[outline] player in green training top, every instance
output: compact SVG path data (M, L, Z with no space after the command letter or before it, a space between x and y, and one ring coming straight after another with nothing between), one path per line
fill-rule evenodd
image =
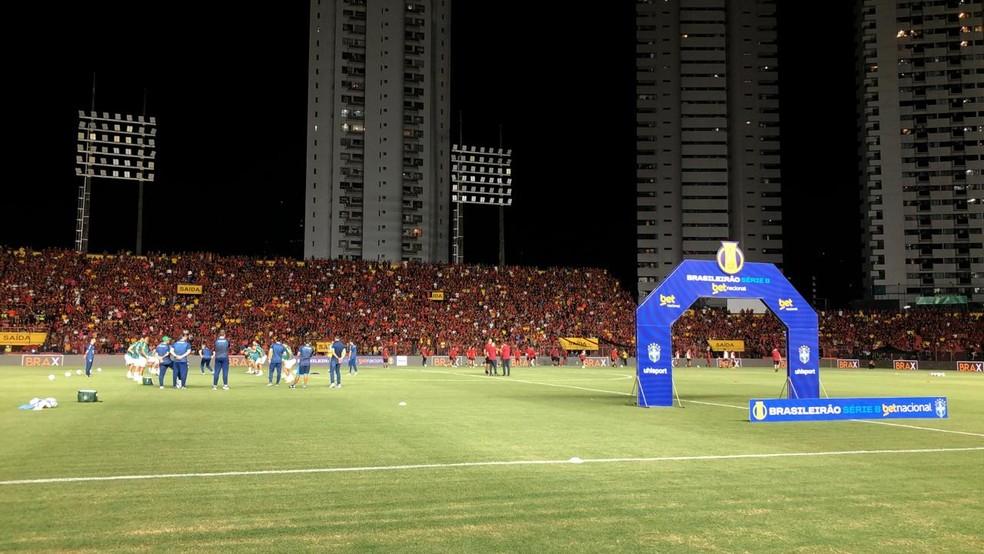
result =
M140 339L130 344L126 351L124 357L127 368L127 379L132 379L136 381L142 381L143 371L147 364L147 360L149 356L148 339L148 335L142 335Z

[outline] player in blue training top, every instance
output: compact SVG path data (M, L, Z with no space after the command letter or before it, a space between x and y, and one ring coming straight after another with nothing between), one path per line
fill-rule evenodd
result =
M200 351L200 368L201 374L205 374L205 369L207 368L211 374L213 371L211 365L213 354L212 350L205 343Z
M357 356L358 350L356 346L353 341L350 341L347 346L349 359L348 358L349 375L355 375L358 373L357 360Z
M187 358L191 352L191 346L189 342L187 333L183 333L180 339L171 346L170 353L172 360L173 367L172 376L174 382L173 386L178 389L187 387L188 365Z
M279 386L281 377L283 358L285 351L284 345L278 340L274 340L269 349L268 355L269 359L269 363L268 386L274 386L273 378L276 373L276 386Z
M296 387L297 381L303 380L302 388L306 389L309 381L311 360L314 353L314 349L310 344L310 342L305 342L298 350L298 362L297 378L291 388Z
M172 361L170 355L170 337L165 335L161 339L160 343L155 347L155 355L158 361L158 373L160 390L164 388L163 382L168 369L172 367ZM172 373L172 381L175 379L173 371Z
M219 331L219 335L214 344L214 349L215 367L213 371L213 385L212 389L216 390L220 373L222 374L223 384L223 390L228 390L229 359L228 359L230 344L223 331Z
M91 338L87 346L85 354L85 374L87 377L91 377L91 368L93 364L95 353L95 346L96 340L95 338Z
M345 345L337 335L330 348L330 388L342 388L340 370L341 362L346 354L346 349Z

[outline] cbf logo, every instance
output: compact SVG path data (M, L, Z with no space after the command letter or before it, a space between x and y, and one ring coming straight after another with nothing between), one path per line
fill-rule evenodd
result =
M675 295L666 295L660 294L659 297L661 307L678 308L680 307L675 298Z
M947 400L944 398L937 398L935 401L935 412L938 418L945 418L947 414Z
M656 343L650 343L648 346L648 357L650 361L654 363L659 362L661 355L661 345Z
M760 421L764 420L767 416L767 410L765 406L763 401L756 401L753 407L752 411L752 415L755 420Z
M740 272L744 264L744 254L738 247L738 241L722 241L722 246L717 252L716 257L717 263L720 269L725 273L731 275Z
M801 363L805 364L809 362L810 358L810 350L809 346L805 345L801 345L798 350L799 354L799 359Z

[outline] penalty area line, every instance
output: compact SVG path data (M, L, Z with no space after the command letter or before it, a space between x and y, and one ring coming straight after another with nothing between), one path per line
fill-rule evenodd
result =
M811 457L827 457L896 454L958 453L984 451L984 446L978 447L905 449L858 450L835 451L759 453L709 455L644 457L598 458L555 460L478 461L472 462L415 464L386 466L342 467L269 470L154 474L30 479L0 481L0 486L112 481L156 480L161 479L232 477L357 472L372 472L464 468L498 466L525 466L579 464L636 463L679 462Z

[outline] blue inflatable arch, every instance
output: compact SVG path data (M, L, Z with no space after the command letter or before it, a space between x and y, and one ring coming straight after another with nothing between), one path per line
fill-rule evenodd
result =
M638 405L643 407L658 406L671 406L673 402L672 325L696 300L703 297L724 298L759 299L777 316L787 329L787 381L789 398L819 398L819 383L818 316L773 263L746 263L736 242L724 242L716 260L685 260L638 306L636 331L637 349Z

